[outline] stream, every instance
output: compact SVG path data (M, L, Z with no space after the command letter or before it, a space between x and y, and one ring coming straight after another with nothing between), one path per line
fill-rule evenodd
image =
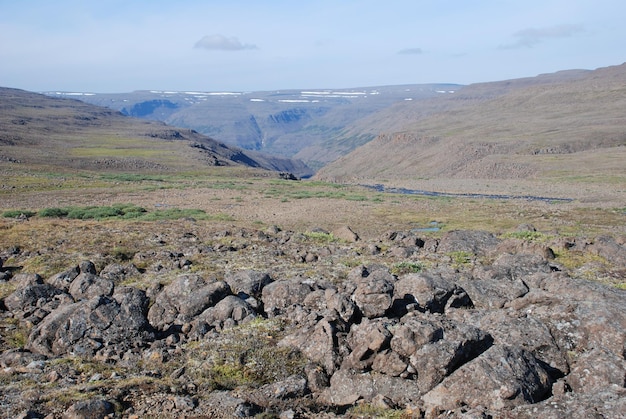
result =
M373 189L380 192L405 194L412 195L418 195L438 197L455 197L476 198L499 199L515 199L531 201L558 202L571 202L574 200L570 198L561 198L545 197L529 195L515 195L493 194L467 193L450 193L430 191L411 189L386 187L381 184L376 184L374 185L360 185L362 186Z

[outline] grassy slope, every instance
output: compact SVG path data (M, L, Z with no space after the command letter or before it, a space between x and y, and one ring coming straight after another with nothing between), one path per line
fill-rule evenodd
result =
M208 166L245 164L268 169L308 172L305 166L292 161L253 153L230 147L190 130L169 127L159 122L147 121L126 117L114 111L74 100L58 99L14 89L0 89L0 160L13 163L9 174L36 167L43 171L88 170L147 172L183 172L203 170Z
M390 113L380 114L378 118L390 117L387 126L390 131L321 170L317 177L324 179L362 179L385 181L390 184L415 185L426 179L481 179L493 183L503 179L545 182L574 185L582 179L586 183L601 184L610 187L626 183L626 121L623 117L623 110L626 105L626 65L582 73L574 73L564 79L553 77L541 83L518 83L512 87L502 89L502 82L491 85L493 97L489 97L489 84L469 86L459 93L437 101L399 106Z

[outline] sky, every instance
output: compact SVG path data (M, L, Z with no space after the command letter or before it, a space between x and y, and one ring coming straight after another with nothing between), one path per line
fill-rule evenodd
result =
M626 61L626 0L614 0L264 0L0 0L0 86L36 91L55 91L117 93L139 90L215 91L250 91L322 88L344 88L424 83L450 83L467 84L524 77L570 69L591 69L621 64Z

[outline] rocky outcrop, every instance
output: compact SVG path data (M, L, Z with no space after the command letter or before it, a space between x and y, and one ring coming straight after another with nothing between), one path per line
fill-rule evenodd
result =
M437 239L420 239L411 232L387 234L378 241L379 253L370 255L373 263L352 267L333 263L359 243L343 240L322 252L314 242L306 250L321 255L319 260L294 262L291 255L303 250L302 234L276 231L219 233L219 237L234 238L224 251L207 252L217 258L235 258L263 248L262 257L286 260L301 271L288 276L269 269L231 269L215 277L188 272L188 264L161 265L158 275L166 273L174 280L150 283L146 290L121 285L126 278L140 279L147 274L130 265L107 264L99 273L94 263L84 261L45 280L36 274L17 274L8 280L15 289L2 300L2 335L1 374L52 381L64 387L89 391L88 383L95 382L107 391L62 407L67 417L85 417L90 414L116 415L122 405L126 415L241 417L268 412L290 417L336 417L361 404L402 410L417 417L584 417L591 413L615 418L626 414L626 330L626 291L573 277L539 250L501 254L511 244L485 232L454 232ZM414 260L428 260L430 268L403 274L395 270L398 254L395 249L408 249ZM604 238L583 245L587 251L621 259L623 244ZM99 370L87 376L68 366L73 358L87 365L100 365ZM17 326L26 334L22 347L7 348ZM474 255L468 262L451 266L451 251ZM142 254L144 266L162 257L162 251ZM328 277L305 274L323 265ZM204 254L187 248L175 254ZM43 403L35 402L35 410L46 411ZM359 249L366 249L373 243L360 243Z

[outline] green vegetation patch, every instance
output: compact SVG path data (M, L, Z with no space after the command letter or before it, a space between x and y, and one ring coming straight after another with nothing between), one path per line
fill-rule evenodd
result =
M189 209L171 208L148 211L144 208L130 204L118 204L111 206L59 207L46 208L38 212L39 217L50 218L61 218L87 220L91 219L95 220L114 219L135 219L143 221L172 220L176 220L184 218L192 218L198 220L231 221L234 219L229 215L220 213L218 214L207 214L204 210L196 209Z
M139 182L143 181L164 182L166 177L162 176L152 175L147 174L135 173L110 173L101 175L101 179L110 181L125 182Z
M474 254L470 252L464 251L455 251L445 254L450 257L452 261L452 266L457 269L470 265L474 256Z
M502 235L502 238L511 238L518 239L530 242L543 242L547 241L550 237L543 233L536 231L532 231L518 231L506 233Z
M391 267L390 271L392 274L397 276L400 275L412 273L417 273L423 271L423 266L420 262L404 261L395 264Z
M132 204L118 204L111 206L96 206L74 207L66 207L60 208L56 207L43 209L37 214L41 217L55 217L73 219L80 219L84 220L91 219L100 220L110 218L120 218L125 219L134 218L138 218L147 212L144 208L136 206Z
M318 231L310 231L308 232L302 233L305 237L319 243L329 243L338 241L338 239L331 233L324 232Z
M6 218L12 218L25 217L29 218L34 216L37 213L35 211L25 210L9 210L2 213L2 216Z
M296 373L302 373L306 360L299 352L290 348L277 346L278 342L285 333L283 321L274 319L258 319L223 331L219 337L208 342L194 343L194 347L187 351L188 357L187 364L198 382L204 381L213 388L230 389L241 386L248 386L255 387L282 380Z

